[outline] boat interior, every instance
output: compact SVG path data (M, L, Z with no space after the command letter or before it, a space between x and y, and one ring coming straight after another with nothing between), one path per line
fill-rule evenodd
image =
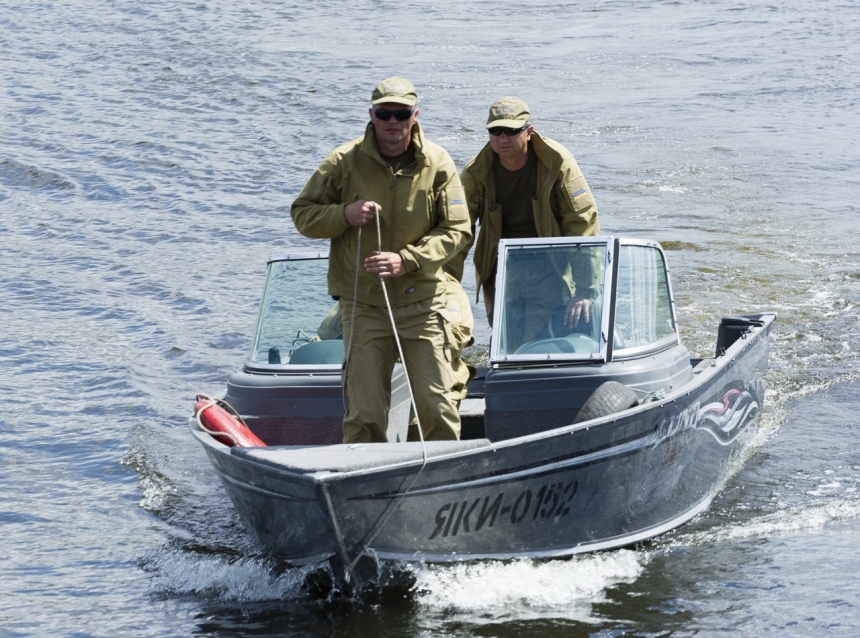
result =
M493 326L487 365L478 368L467 398L461 402L462 439L498 442L572 424L589 397L606 381L619 382L636 394L639 402L673 392L693 380L695 374L712 360L694 360L679 339L668 268L662 248L654 241L604 237L503 240L500 244ZM326 294L327 254L293 253L270 261L250 357L229 379L225 399L245 419L249 427L269 446L334 445L342 442L341 424L347 403L341 384L341 365L344 355L338 304ZM402 365L397 363L392 376L392 405L388 426L389 442L405 442L410 412L409 394ZM590 302L589 319L567 326L566 309L581 298ZM734 334L730 325L719 332L718 344L724 351Z

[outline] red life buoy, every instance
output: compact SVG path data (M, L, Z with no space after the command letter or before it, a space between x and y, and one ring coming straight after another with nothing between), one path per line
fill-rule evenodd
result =
M198 395L195 407L195 415L202 428L208 432L218 441L230 447L263 447L267 445L261 440L248 428L235 417L225 410L212 399L203 395Z

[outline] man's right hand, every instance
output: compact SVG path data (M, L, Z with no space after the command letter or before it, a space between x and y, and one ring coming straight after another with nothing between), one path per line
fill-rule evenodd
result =
M579 297L572 297L567 304L564 315L564 324L567 328L572 329L578 327L581 321L583 326L590 321L590 309L593 303L592 299Z
M344 211L344 216L349 224L355 226L361 226L373 220L375 216L375 209L382 209L374 202L360 199L345 206Z

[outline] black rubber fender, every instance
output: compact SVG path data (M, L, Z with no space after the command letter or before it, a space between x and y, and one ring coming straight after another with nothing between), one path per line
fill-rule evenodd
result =
M591 394L577 414L573 423L577 423L602 417L634 407L639 404L639 397L632 389L616 381L607 381L602 384Z

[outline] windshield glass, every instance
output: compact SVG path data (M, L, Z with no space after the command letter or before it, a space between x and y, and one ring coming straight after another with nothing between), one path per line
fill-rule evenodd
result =
M340 365L343 355L340 317L336 302L328 295L326 278L329 261L324 257L300 257L270 262L266 284L259 314L256 335L249 361L262 364L323 364Z
M640 245L622 245L619 252L619 264L617 278L617 295L615 315L616 326L614 350L644 347L675 335L668 276L662 252L656 246Z
M569 240L560 239L551 245L537 243L533 240L504 240L500 245L501 282L496 301L497 339L494 348L496 357L516 356L548 358L591 358L602 350L601 329L604 280L606 276L607 248L606 241L573 240L583 243L573 243Z

